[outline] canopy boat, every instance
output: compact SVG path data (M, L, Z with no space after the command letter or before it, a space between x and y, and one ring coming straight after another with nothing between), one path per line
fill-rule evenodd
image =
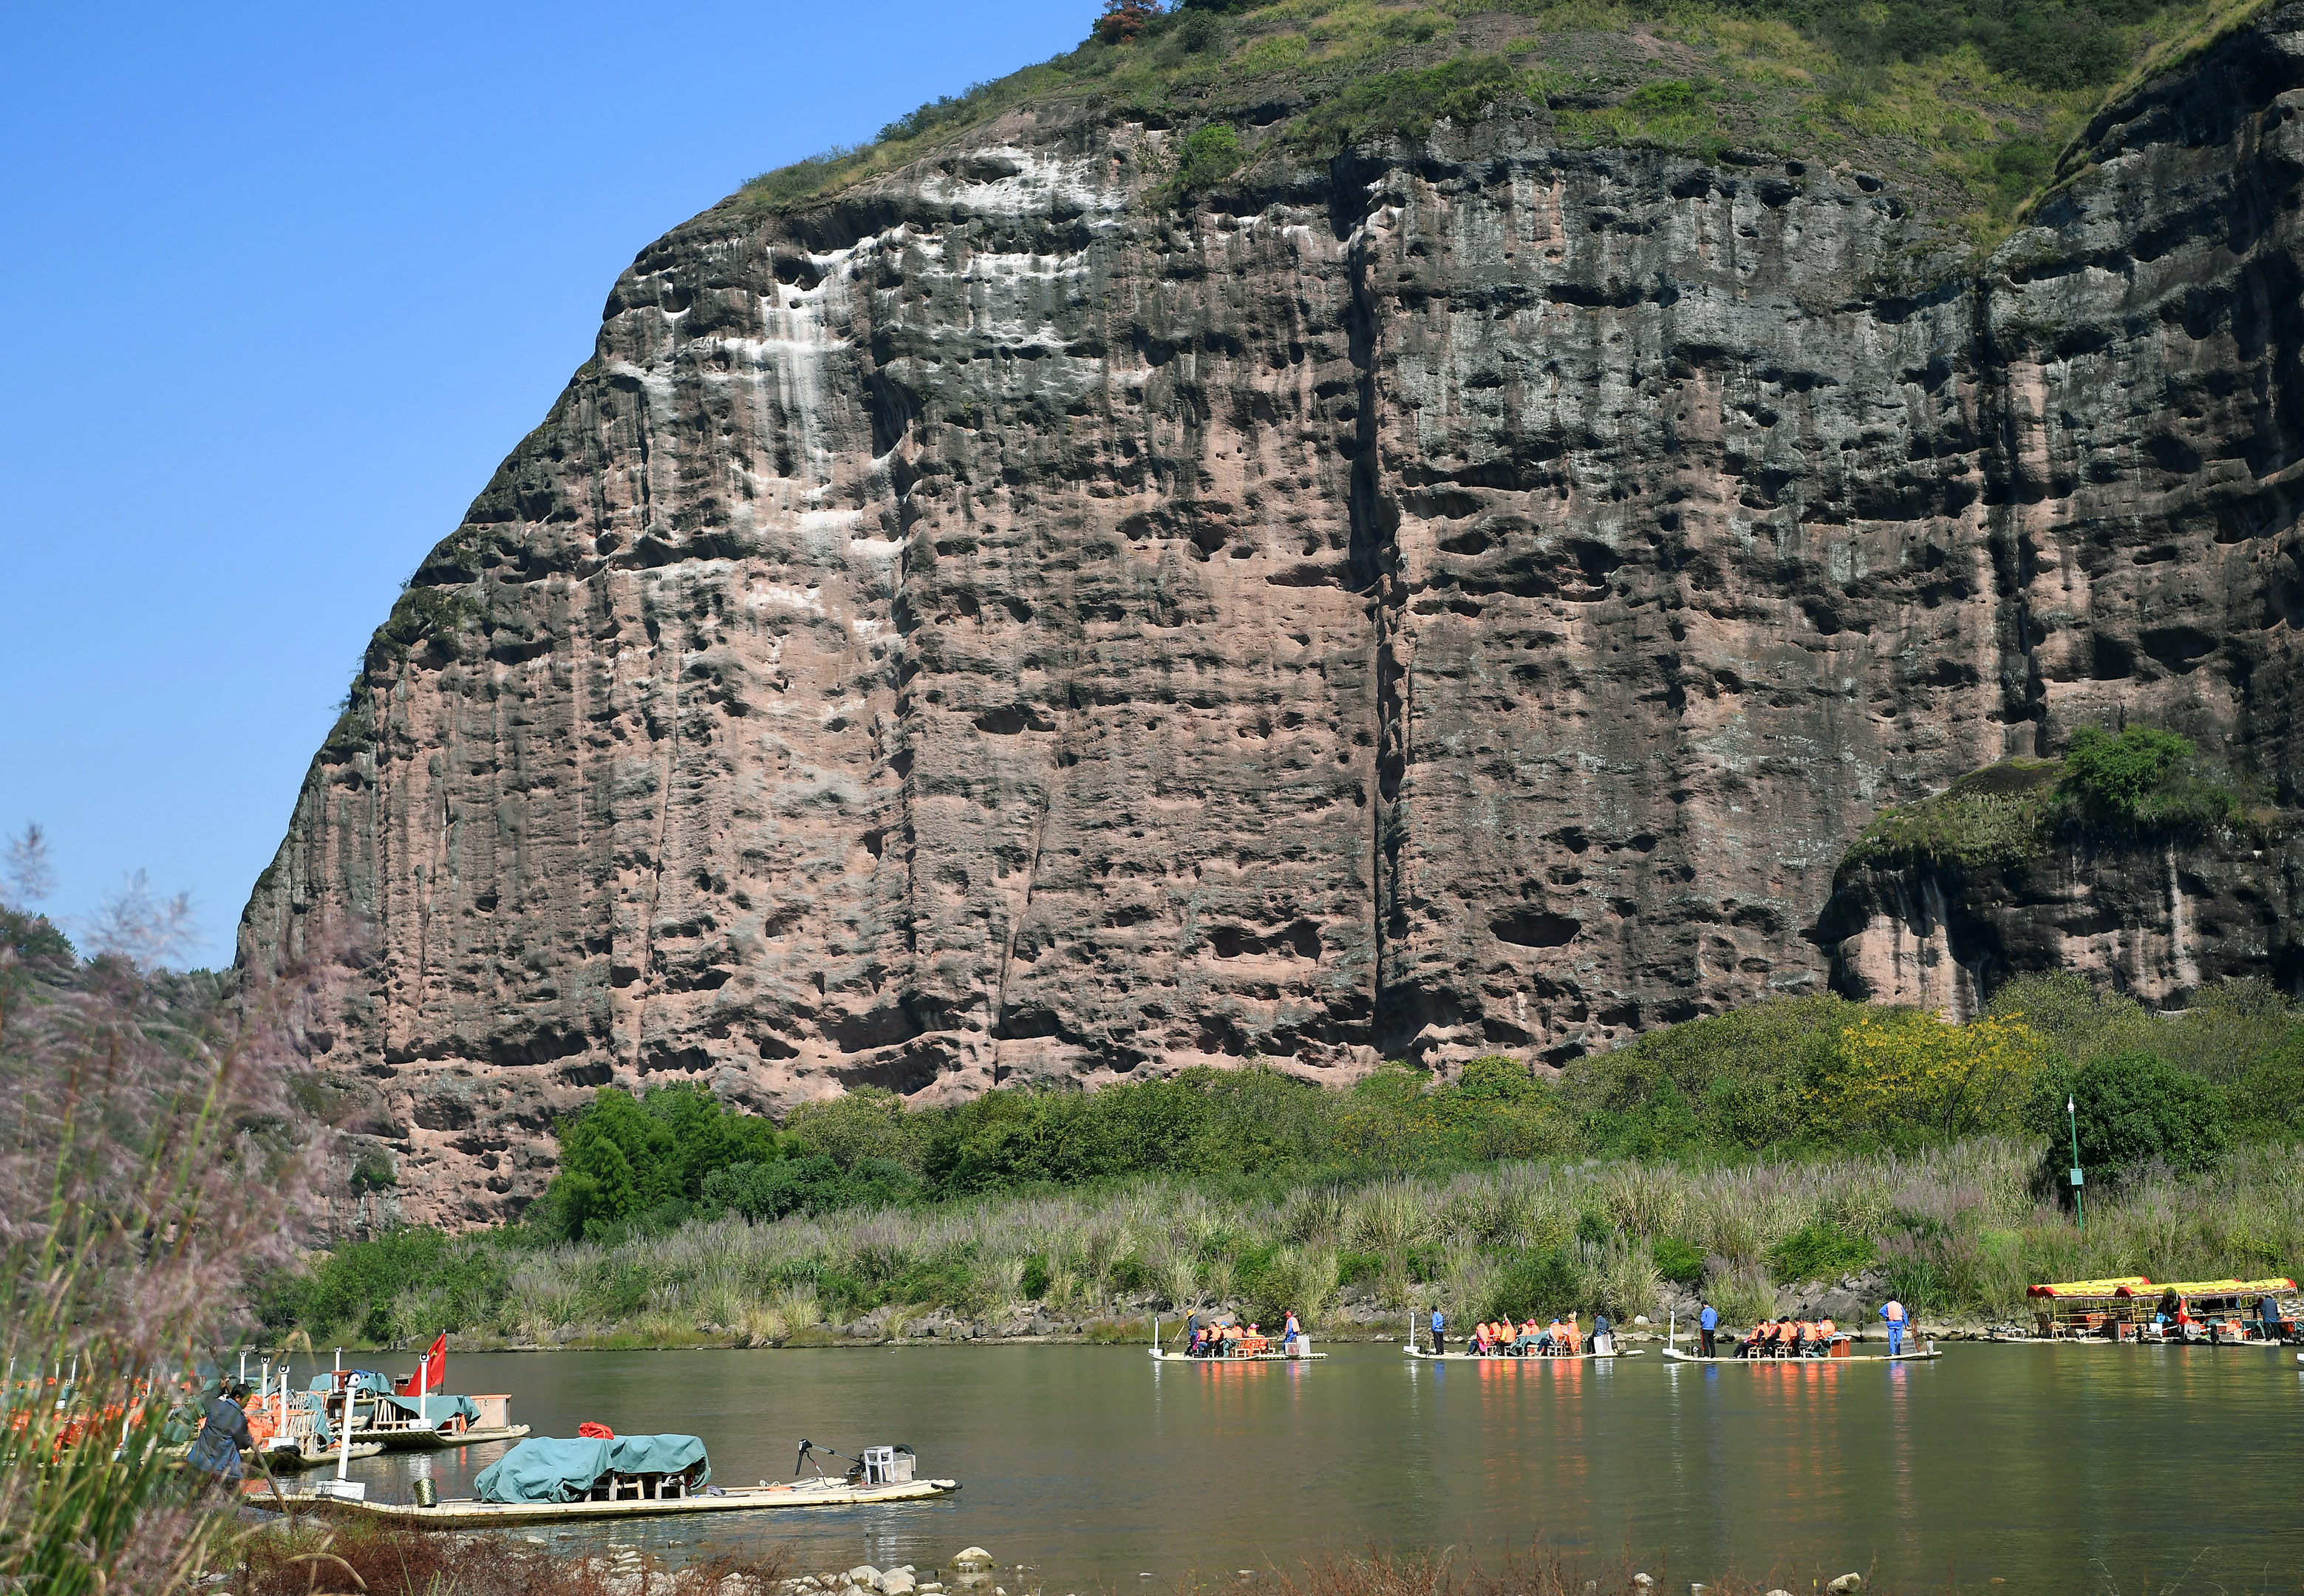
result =
M960 1490L957 1481L917 1479L910 1448L867 1448L846 1476L817 1475L751 1488L711 1487L709 1462L702 1441L692 1435L656 1435L572 1440L524 1439L477 1478L472 1498L442 1499L432 1505L340 1499L344 1505L411 1522L472 1526L606 1519L716 1512L851 1506L938 1498ZM803 1442L802 1459L812 1450Z
M379 1395L366 1406L366 1421L356 1433L372 1439L390 1450L436 1450L528 1437L530 1427L508 1422L509 1395L495 1394L471 1396L428 1393L418 1396Z
M2139 1318L2130 1291L2157 1290L2146 1276L2130 1276L2087 1280L2036 1284L2028 1288L2034 1324L2029 1329L2016 1323L1996 1327L1989 1334L1993 1340L2023 1342L2088 1341L2109 1342L2134 1339Z
M2225 1347L2272 1347L2299 1337L2300 1309L2296 1282L2283 1276L2249 1280L2225 1279L2123 1286L2117 1294L2133 1304L2139 1339L2153 1343L2177 1343ZM2264 1310L2268 1302L2272 1310L2268 1318Z

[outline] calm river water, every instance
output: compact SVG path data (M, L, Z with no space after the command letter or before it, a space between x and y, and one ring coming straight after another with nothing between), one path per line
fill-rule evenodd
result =
M785 1543L800 1570L940 1562L973 1542L1057 1592L1285 1566L1318 1550L1461 1549L1492 1558L1537 1540L1600 1563L1631 1550L1676 1583L1726 1571L1792 1580L1864 1568L1908 1591L1972 1583L2122 1591L2177 1581L2289 1586L2303 1570L2304 1378L2291 1352L1952 1345L1930 1365L1674 1366L1650 1353L1614 1364L1411 1364L1389 1347L1333 1345L1316 1364L1155 1365L1140 1347L1009 1346L858 1350L454 1355L452 1389L510 1393L514 1420L560 1436L593 1419L623 1432L685 1431L705 1438L720 1482L788 1477L800 1437L852 1453L867 1443L911 1443L927 1475L960 1478L966 1489L942 1501L800 1515L738 1516L586 1528L583 1539L673 1548ZM450 1496L506 1448L501 1444L417 1459L393 1455L351 1465L377 1492L404 1500L412 1473L428 1467Z

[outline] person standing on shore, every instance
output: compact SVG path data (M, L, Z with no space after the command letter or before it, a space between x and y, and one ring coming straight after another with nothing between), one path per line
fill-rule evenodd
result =
M1892 1297L1879 1310L1880 1316L1886 1323L1891 1357L1901 1355L1902 1339L1906 1326L1906 1310L1899 1301Z
M1718 1325L1718 1312L1707 1300L1700 1299L1699 1334L1701 1356L1708 1359L1715 1356L1715 1336Z
M245 1395L248 1389L229 1379L221 1382L217 1396L208 1408L201 1429L188 1454L187 1465L205 1472L220 1481L238 1481L245 1476L241 1454L255 1445L238 1398Z
M1435 1305L1430 1313L1429 1328L1433 1355L1439 1356L1444 1354L1444 1320L1441 1310Z

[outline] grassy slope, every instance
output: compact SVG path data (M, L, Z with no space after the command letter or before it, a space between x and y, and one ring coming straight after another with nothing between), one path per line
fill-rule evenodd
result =
M2101 7L2119 21L2035 0L2031 15L2063 19L2088 46L2084 67L2060 67L2063 51L2018 48L1952 0L1882 6L1811 0L1625 4L1590 0L1285 0L1224 14L1188 10L1159 20L1144 38L1119 46L1096 42L911 114L868 147L826 155L754 179L739 203L774 209L795 207L913 160L1014 108L1033 104L1142 117L1187 132L1218 125L1235 129L1245 163L1324 159L1346 142L1395 132L1422 134L1440 114L1464 119L1489 111L1547 118L1561 146L1651 145L1715 157L1732 150L1771 150L1875 173L1978 246L1995 242L2055 173L2056 156L2110 96L2184 57L2263 10L2263 0L2139 0ZM1177 174L1179 183L1219 174L1228 161Z

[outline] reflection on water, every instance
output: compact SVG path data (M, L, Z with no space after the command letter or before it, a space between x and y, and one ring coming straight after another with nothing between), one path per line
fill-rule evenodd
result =
M1054 1592L1133 1579L1288 1565L1317 1550L1460 1548L1492 1558L1537 1539L1607 1560L1629 1549L1690 1579L1724 1570L1792 1580L1870 1568L1908 1588L1960 1580L2136 1588L2150 1580L2294 1578L2304 1566L2304 1535L2292 1500L2304 1455L2298 1366L2285 1353L2174 1348L1953 1347L1934 1364L1675 1365L1649 1355L1616 1362L1410 1363L1390 1347L1332 1346L1319 1364L1154 1364L1139 1347L1028 1347L802 1351L456 1355L451 1374L459 1389L511 1393L514 1417L543 1434L572 1435L580 1422L702 1435L722 1483L789 1477L800 1438L849 1452L884 1441L912 1444L927 1474L963 1480L961 1494L940 1502L566 1529L561 1538L681 1547L784 1543L802 1570L940 1561L970 1542L1036 1567ZM389 1456L351 1465L377 1494L404 1499L413 1474L428 1470L452 1496L505 1448L498 1445L423 1457Z

